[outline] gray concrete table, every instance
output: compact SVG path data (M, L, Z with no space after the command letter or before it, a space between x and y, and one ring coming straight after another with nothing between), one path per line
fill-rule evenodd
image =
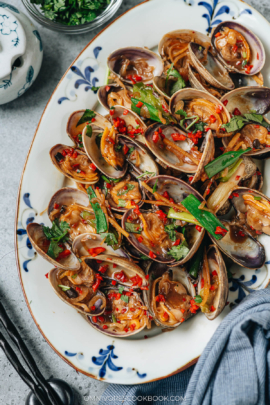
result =
M0 298L5 304L11 318L15 323L27 345L31 350L41 370L48 379L52 374L67 381L76 390L76 405L87 403L98 404L97 400L89 400L88 397L99 397L109 384L97 381L78 373L57 356L40 334L26 306L17 273L14 249L14 222L17 194L21 173L30 144L41 115L52 92L66 70L78 54L99 31L99 29L87 34L76 36L69 36L47 30L41 26L38 26L44 44L44 60L39 76L27 93L19 99L0 107L0 137L1 141L0 168L0 222L1 226L0 239ZM23 405L29 390L16 373L0 349L0 405ZM248 3L258 10L270 21L270 0L248 0ZM142 2L138 0L124 0L122 5L117 14L121 14L133 6ZM24 8L20 0L5 0L20 9Z

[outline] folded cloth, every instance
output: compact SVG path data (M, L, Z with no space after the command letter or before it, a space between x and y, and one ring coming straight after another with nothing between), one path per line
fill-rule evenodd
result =
M266 289L254 292L244 299L222 322L209 342L195 367L190 368L179 374L157 382L134 386L110 385L104 393L100 401L100 405L115 404L134 405L152 402L147 400L139 401L144 396L155 396L152 403L167 405L177 404L188 405L257 405L270 404L270 290ZM123 401L109 401L114 397L123 397ZM159 396L165 397L165 399L155 400Z

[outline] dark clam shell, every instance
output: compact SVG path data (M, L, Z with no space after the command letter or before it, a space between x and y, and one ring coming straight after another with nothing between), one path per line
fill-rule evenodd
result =
M221 222L228 230L227 234L221 240L216 240L213 236L209 235L212 240L218 247L218 248L236 263L243 267L251 269L256 269L262 267L265 261L265 250L262 244L255 238L250 234L246 228L244 228L242 224L237 222L221 221ZM238 236L240 231L245 235L243 236Z

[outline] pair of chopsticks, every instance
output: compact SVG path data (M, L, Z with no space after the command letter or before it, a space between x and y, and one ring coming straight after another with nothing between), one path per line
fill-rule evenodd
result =
M0 346L8 359L22 379L28 386L42 405L63 405L62 401L54 390L45 379L39 370L32 356L14 325L9 318L1 302L0 303L0 320L2 324L12 341L18 348L23 359L30 370L34 378L27 372L14 351L2 333L0 331Z

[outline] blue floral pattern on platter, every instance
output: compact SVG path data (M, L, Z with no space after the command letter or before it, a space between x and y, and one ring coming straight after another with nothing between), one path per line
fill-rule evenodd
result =
M90 90L91 90L96 94L97 92L96 85L99 80L97 77L91 77L92 74L98 69L98 65L94 67L90 66L86 66L82 72L82 69L78 66L75 66L75 65L70 68L71 72L78 76L80 78L76 80L74 84L74 88L77 89L81 86L85 85L84 89L86 92ZM97 60L100 52L102 49L102 47L98 46L93 49L94 58ZM58 99L58 104L61 104L63 101L67 100L71 101L69 97L64 96Z
M37 30L33 30L33 33L39 41L40 42L40 46L39 47L41 53L43 50L43 46L41 37L38 31Z
M19 14L19 10L15 7L9 4L2 2L0 2L0 8L6 8L13 12L17 13L18 14Z
M18 222L18 227L16 232L18 240L19 241L25 240L25 245L19 248L26 252L26 256L24 253L24 260L22 265L25 272L28 272L28 265L36 256L36 252L35 252L31 243L27 235L26 227L30 223L34 222L35 216L37 215L37 211L31 206L30 199L30 194L26 192L23 196L23 200L27 208L24 209L21 216L21 221Z
M224 4L223 0L219 1L220 0L213 0L211 1L198 1L197 5L203 7L206 12L201 16L207 20L207 26L206 31L209 35L213 27L216 26L223 21L227 19L227 16L231 16L234 20L243 14L252 14L252 9L246 8L240 11L238 10L233 10L235 5L231 6ZM194 0L184 0L184 2L191 6L195 5Z
M105 378L108 368L110 371L117 372L123 370L123 367L118 366L114 364L113 359L118 359L118 356L114 353L115 345L108 345L106 349L99 349L99 356L93 356L91 360L94 365L99 369L98 374L99 378ZM133 373L135 372L138 378L142 379L146 378L147 374L145 373L139 373L139 371L130 367L126 368L127 373ZM84 360L84 355L81 353L77 353L66 351L63 353L68 357L73 357L77 356L78 360ZM92 371L92 368L90 366L89 371Z

